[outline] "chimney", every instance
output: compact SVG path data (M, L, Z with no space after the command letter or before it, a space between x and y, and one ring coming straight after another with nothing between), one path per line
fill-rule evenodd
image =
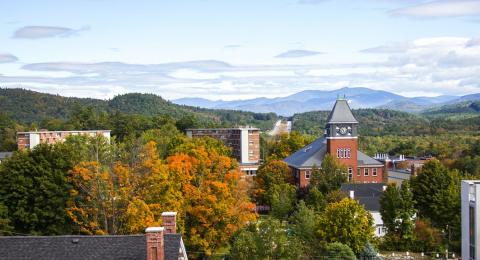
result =
M175 212L163 212L162 215L162 224L165 229L165 234L170 234L177 233L176 230L176 217L177 213Z
M350 190L349 193L349 197L352 199L354 199L354 190Z
M162 227L149 227L144 231L146 232L147 252L147 260L164 260L164 240L163 236L164 232L164 228Z

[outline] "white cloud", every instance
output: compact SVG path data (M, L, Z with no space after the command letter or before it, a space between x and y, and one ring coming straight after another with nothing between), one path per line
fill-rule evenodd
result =
M37 39L55 37L68 37L76 34L82 31L89 30L90 28L89 26L85 26L79 29L75 29L63 27L47 26L27 26L20 28L15 31L12 37L20 39Z
M15 56L11 54L7 53L0 53L0 63L7 63L14 62L18 61L18 58Z
M322 52L307 50L289 50L274 56L277 58L298 58L312 56L318 55L323 53Z
M429 2L414 6L398 9L391 12L391 14L396 15L402 16L423 17L440 17L471 16L475 16L480 15L480 1L476 0L444 0L438 1Z

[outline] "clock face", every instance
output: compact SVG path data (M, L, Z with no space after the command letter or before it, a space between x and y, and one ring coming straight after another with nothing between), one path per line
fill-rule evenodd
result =
M339 130L340 134L344 135L347 134L348 130L347 127L343 127L345 126L341 127L340 128Z

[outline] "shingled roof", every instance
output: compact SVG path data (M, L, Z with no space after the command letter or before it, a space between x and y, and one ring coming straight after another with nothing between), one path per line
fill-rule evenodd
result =
M286 158L284 160L287 164L296 168L305 168L303 167L310 168L316 166L320 167L323 160L325 156L327 147L325 138L318 138L313 142L307 145Z
M296 168L311 168L315 166L320 167L325 156L327 152L326 138L319 138L300 149L283 160L287 163L287 164ZM370 157L362 152L357 150L357 158L358 166L383 166L382 163Z
M358 122L353 115L346 99L338 99L335 104L327 119L327 124L340 123L358 123Z
M67 235L69 236L10 236L0 237L0 259L10 260L17 259L50 259L48 260L65 259L77 260L84 259L100 259L105 260L114 259L143 260L147 259L146 235L101 236ZM164 260L178 260L182 244L182 239L180 234L164 234Z
M371 211L380 211L380 198L383 193L383 187L386 185L382 183L343 183L340 188L342 192L348 194L352 191L354 191L354 199L358 201L362 205L363 205L366 210Z

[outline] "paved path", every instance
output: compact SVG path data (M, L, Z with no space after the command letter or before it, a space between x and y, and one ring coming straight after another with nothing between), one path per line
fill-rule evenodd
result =
M290 121L285 121L279 120L275 122L275 123L272 130L270 132L269 130L269 135L274 136L275 136L287 133L288 135L291 131L292 126L292 122Z

